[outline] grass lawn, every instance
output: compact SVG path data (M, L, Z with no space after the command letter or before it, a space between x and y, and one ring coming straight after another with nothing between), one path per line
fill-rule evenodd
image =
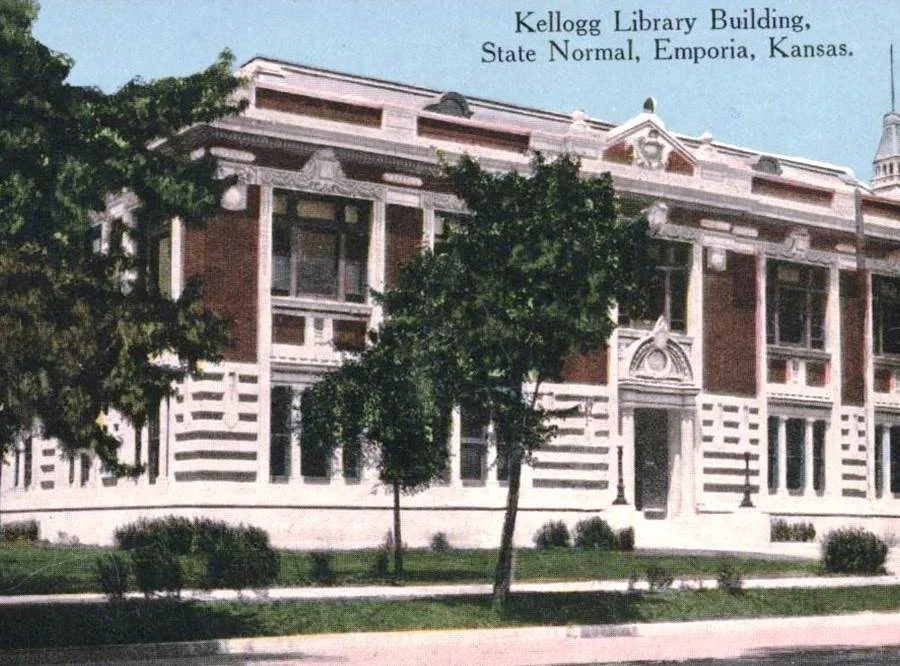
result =
M729 565L746 576L809 575L822 573L818 562L798 560L766 560L741 557L662 555L625 552L558 550L542 551L523 549L517 552L515 577L519 581L536 581L628 579L632 574L642 578L649 566L668 568L676 578L714 577L724 566ZM0 544L0 595L87 592L99 591L95 577L97 558L116 551L90 547L67 548L16 543ZM405 554L405 581L411 584L434 583L489 583L492 578L496 554L494 550L456 550L440 553L424 550L411 550ZM385 581L371 572L377 551L335 551L333 563L337 585L379 583ZM276 587L310 585L310 558L307 552L282 550ZM198 565L188 572L187 588L198 587L203 567Z
M797 590L750 590L736 595L713 589L686 591L679 590L651 593L605 593L513 594L506 612L494 611L488 597L449 598L408 601L380 601L291 603L206 603L163 600L127 602L118 607L102 604L78 605L31 605L0 608L0 649L5 649L191 640L198 641L222 638L338 632L465 628L487 628L538 625L600 624L805 615L900 609L900 587L879 587Z

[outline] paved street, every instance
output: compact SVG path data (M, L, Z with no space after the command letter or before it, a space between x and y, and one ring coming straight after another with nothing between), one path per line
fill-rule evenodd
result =
M707 622L520 628L492 630L437 631L343 634L224 640L190 643L0 654L0 664L185 664L357 664L369 666L394 666L399 664L520 666L552 664L673 663L704 664L900 664L900 613L861 613L852 615Z

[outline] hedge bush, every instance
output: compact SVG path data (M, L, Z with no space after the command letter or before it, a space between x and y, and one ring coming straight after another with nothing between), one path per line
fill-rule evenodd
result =
M593 517L578 522L575 527L575 535L574 544L576 548L586 549L613 550L616 548L616 536L614 532L607 522L601 518L597 517Z
M179 596L184 584L184 567L179 557L169 549L164 539L143 541L142 545L130 552L134 569L136 585L145 596L149 597L156 593L163 592L169 595Z
M448 552L453 549L445 532L436 532L431 538L429 546L431 551L438 553Z
M823 563L826 570L835 573L868 574L883 573L887 552L887 544L874 534L862 528L843 528L828 533L823 542Z
M544 550L552 548L566 548L570 547L571 539L569 531L566 525L563 521L550 521L542 526L535 534L533 540L536 548Z
M633 527L628 527L615 531L615 549L621 551L633 551L635 544L635 535Z
M334 560L334 554L328 551L314 551L309 553L310 565L310 580L314 583L320 585L332 585L336 579L336 575L333 564Z
M774 519L770 525L770 541L775 542L809 542L814 540L816 535L815 529L812 523L807 522L789 523L783 519Z
M96 561L97 578L102 591L110 602L122 601L128 588L128 581L131 568L128 559L117 554L111 553L107 555L99 556Z
M206 519L190 520L176 515L153 520L143 519L123 526L115 531L114 538L118 547L131 553L137 587L148 596L155 592L179 593L183 585L185 565L190 560L202 560L205 564L204 586L237 589L266 587L274 581L278 572L278 554L270 545L268 534L260 528L242 525L233 526L221 521Z
M24 521L15 521L4 523L0 529L0 541L28 541L33 542L38 540L39 536L39 530L38 523L34 520L28 520Z
M256 527L241 526L223 531L218 539L201 543L199 550L207 558L206 583L209 587L223 587L232 589L255 588L265 588L274 581L278 572L278 555L270 546L268 534L263 530Z

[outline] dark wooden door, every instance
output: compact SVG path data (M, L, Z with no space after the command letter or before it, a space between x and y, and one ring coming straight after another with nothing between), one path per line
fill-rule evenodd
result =
M637 510L665 512L669 486L668 425L667 411L658 409L636 409L635 414L635 501Z

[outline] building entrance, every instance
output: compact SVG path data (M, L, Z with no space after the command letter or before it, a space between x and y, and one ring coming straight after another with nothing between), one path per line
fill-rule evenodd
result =
M649 515L665 516L670 482L668 414L666 410L656 409L636 409L634 437L635 453L635 507Z

